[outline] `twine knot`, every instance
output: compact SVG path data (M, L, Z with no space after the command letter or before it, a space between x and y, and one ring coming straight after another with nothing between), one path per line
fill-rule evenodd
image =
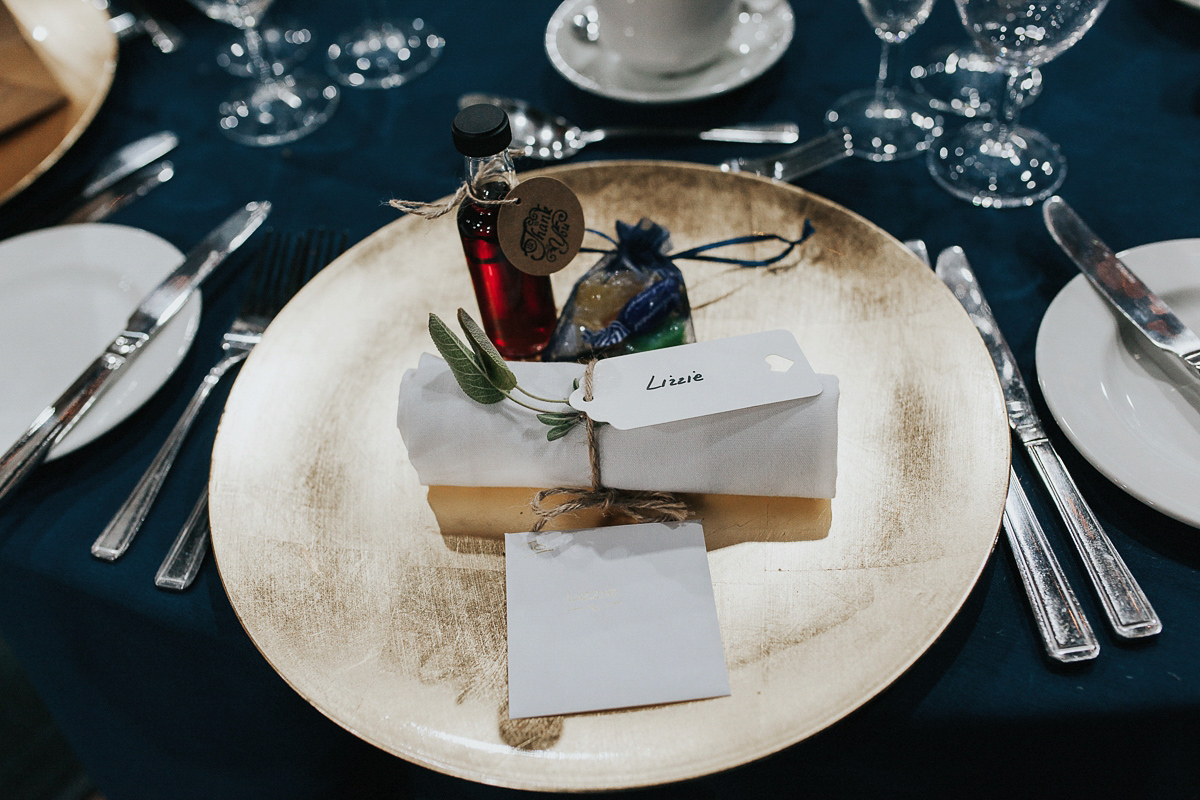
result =
M477 195L470 181L463 180L453 196L439 203L393 199L388 201L388 205L402 212L416 215L428 219L436 219L455 210L466 198L478 205L488 207L515 204L520 201L515 198L487 199ZM481 186L511 169L511 165L499 160L495 160L485 165L475 178L476 183ZM524 150L510 150L509 154L523 154Z
M469 199L477 205L486 206L498 206L512 204L519 202L516 198L506 198L490 200L478 196L470 184L464 181L450 198L439 203L393 199L388 201L388 205L395 209L431 220L436 219L453 211L462 203L464 199Z
M531 531L535 533L540 532L548 521L561 515L587 509L597 509L603 512L617 512L631 518L636 522L677 522L686 519L689 510L682 499L671 492L612 489L602 485L595 423L590 416L584 415L591 476L591 488L557 487L541 490L531 499L531 509L538 519ZM598 359L593 359L588 362L584 377L584 400L590 402L593 398L594 370ZM545 501L557 495L568 499L548 508Z

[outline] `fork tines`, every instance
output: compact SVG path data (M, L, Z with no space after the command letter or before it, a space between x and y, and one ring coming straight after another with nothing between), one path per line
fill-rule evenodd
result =
M318 272L346 249L347 232L317 228L300 235L268 230L258 251L247 293L239 316L258 316L270 319Z

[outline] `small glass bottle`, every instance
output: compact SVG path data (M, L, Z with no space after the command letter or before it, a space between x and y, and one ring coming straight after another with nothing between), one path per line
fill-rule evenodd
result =
M468 197L460 205L457 217L458 227L479 308L483 328L503 357L514 360L536 358L546 346L555 328L557 316L550 278L526 274L513 266L501 251L497 234L498 205L481 205ZM465 156L467 181L475 197L486 200L503 199L518 182L507 150L512 138L508 117L503 110L488 104L477 104L462 110L453 120L452 131L455 147Z

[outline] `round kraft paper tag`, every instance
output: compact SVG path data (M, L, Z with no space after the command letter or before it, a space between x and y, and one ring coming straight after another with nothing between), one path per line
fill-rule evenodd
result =
M576 256L582 244L585 228L582 206L573 191L562 182L548 177L534 177L519 183L506 197L518 201L500 206L497 224L497 233L501 249L510 262L521 271L538 276L549 275L562 269Z

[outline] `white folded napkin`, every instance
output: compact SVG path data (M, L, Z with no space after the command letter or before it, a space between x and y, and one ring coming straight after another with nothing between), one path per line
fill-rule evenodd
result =
M602 424L597 430L602 479L605 486L617 489L817 498L833 498L836 484L838 379L830 375L818 375L824 390L813 397L624 431ZM585 428L579 424L560 440L546 441L547 427L530 411L506 400L490 405L478 404L462 393L444 360L424 353L416 370L407 370L401 381L397 424L422 485L550 488L557 486L589 486L591 481ZM581 364L522 362L509 364L522 387L544 397L567 397L586 368ZM597 397L603 392L602 384L595 387Z

